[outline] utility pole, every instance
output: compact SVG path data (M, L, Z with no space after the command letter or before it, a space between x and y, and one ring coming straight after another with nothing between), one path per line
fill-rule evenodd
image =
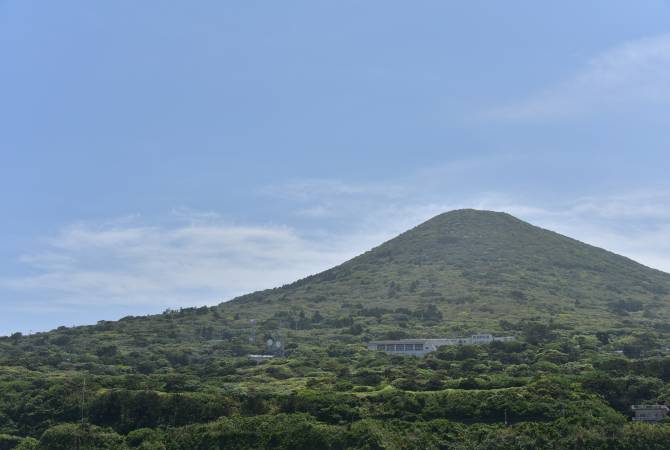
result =
M84 422L85 402L86 382L86 378L84 377L82 386L81 399L81 403L80 407L81 411L81 415L80 430L75 432L75 450L80 450L82 446L84 438Z
M508 426L508 419L507 412L507 408L505 408L504 413L504 422L505 426Z
M279 325L277 331L276 338L275 343L276 341L276 346L280 357L284 357L284 345L285 347L284 337L282 332L283 326L283 322L281 321L280 320ZM289 326L290 328L290 323Z
M86 378L84 378L83 381L82 391L81 402L81 423L83 429L84 421L85 402L86 386Z
M255 319L250 319L251 328L251 332L250 339L249 339L251 344L255 344L256 342L256 328L257 320Z
M286 330L281 337L280 356L283 358L285 355L285 350L287 335ZM280 331L280 336L281 334L281 329Z

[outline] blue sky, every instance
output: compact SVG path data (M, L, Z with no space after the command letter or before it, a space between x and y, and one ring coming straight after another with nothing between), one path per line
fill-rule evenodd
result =
M664 1L418 1L205 1L195 2L118 0L113 2L0 0L0 294L0 335L163 311L167 307L214 304L248 291L276 286L335 265L438 213L461 206L505 210L524 219L626 255L652 267L670 272L670 3Z

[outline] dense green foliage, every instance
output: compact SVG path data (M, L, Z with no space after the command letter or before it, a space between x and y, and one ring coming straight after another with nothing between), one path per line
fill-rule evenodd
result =
M146 317L135 317L25 336L18 334L0 339L0 449L142 448L147 449L288 448L376 449L449 448L459 449L576 448L639 449L667 448L670 425L633 424L629 419L632 403L666 403L670 401L669 311L670 276L610 253L534 227L505 214L461 211L444 214L338 267L281 288L251 294L214 307L189 308ZM447 347L421 358L368 351L363 343L376 338L455 337L482 331L516 336L517 341L483 346ZM285 355L263 363L251 362L246 355L266 352L265 341L271 337L285 342ZM257 319L253 335L249 319Z

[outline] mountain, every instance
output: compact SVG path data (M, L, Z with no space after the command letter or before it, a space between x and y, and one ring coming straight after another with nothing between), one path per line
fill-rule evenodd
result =
M441 214L379 246L334 268L281 287L245 295L213 307L188 308L145 317L126 317L117 322L102 321L92 326L59 329L34 335L32 342L68 343L59 349L88 352L111 334L120 339L118 345L129 350L155 344L161 346L191 342L193 354L207 354L210 339L224 347L237 346L237 353L251 352L253 346L246 345L253 319L258 336L266 336L280 329L292 330L294 341L327 340L346 331L359 341L392 336L441 337L483 332L519 331L525 321L551 323L553 327L590 332L597 330L670 330L670 275L644 266L629 259L524 222L505 213L465 209ZM256 340L256 351L263 351Z
M439 215L354 259L334 268L283 287L239 297L222 308L264 317L279 308L302 307L336 315L343 305L359 304L367 308L395 309L400 308L422 308L429 304L436 305L445 318L445 326L461 324L466 321L471 325L493 327L500 319L515 320L532 317L551 318L575 326L597 326L600 320L615 321L623 317L632 320L644 317L663 321L670 317L670 275L644 266L629 259L521 221L506 213L472 210L458 210Z
M218 305L169 310L157 315L125 318L79 327L62 327L49 332L0 338L0 448L19 449L217 449L221 448L362 449L462 449L575 448L604 449L667 448L670 426L630 423L631 404L670 404L670 275L641 265L629 259L534 226L503 213L469 210L444 213L337 267L278 288L252 293ZM379 338L463 337L476 332L513 335L514 341L481 346L444 347L421 358L368 351L364 343ZM276 357L259 364L249 359L250 354L271 352ZM281 352L265 345L269 338L285 343Z

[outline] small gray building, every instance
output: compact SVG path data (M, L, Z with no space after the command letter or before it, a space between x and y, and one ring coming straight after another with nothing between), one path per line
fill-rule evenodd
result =
M633 417L633 421L650 422L659 422L665 419L667 416L669 409L666 405L632 405L631 408L635 415L635 417Z
M375 350L393 354L402 354L416 356L421 356L427 353L432 352L443 346L474 345L482 345L489 344L493 342L504 342L514 340L513 336L495 337L489 334L478 334L465 338L426 339L410 339L394 340L374 341L367 344L369 350Z

